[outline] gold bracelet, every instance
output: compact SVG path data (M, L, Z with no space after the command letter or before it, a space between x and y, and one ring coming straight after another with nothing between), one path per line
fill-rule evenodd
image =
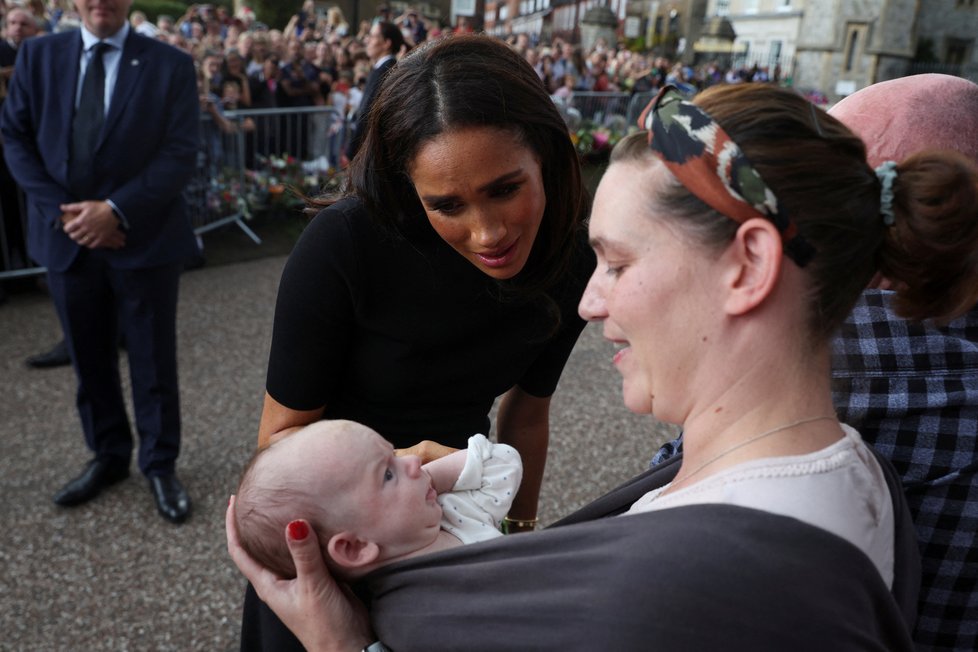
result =
M507 516L503 518L503 522L507 527L514 527L522 529L525 528L529 528L534 529L538 523L538 518L526 519L515 519Z

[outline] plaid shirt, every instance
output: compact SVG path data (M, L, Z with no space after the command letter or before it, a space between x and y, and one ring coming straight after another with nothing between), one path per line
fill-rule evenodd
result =
M859 430L865 440L890 460L900 474L918 534L923 572L915 639L919 650L978 650L978 445L978 307L942 328L904 321L890 311L891 291L865 290L833 344L833 399L841 420Z

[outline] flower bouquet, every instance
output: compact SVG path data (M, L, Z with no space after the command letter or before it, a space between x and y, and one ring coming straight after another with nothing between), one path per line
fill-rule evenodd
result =
M571 133L571 139L584 162L597 162L606 160L615 144L625 135L608 126L598 125L591 121L584 121L578 129Z
M301 208L304 204L304 197L335 192L341 188L345 176L334 168L329 166L324 159L304 163L288 153L280 155L256 156L256 170L247 170L245 174L248 203L257 210L267 210L274 213L292 212Z

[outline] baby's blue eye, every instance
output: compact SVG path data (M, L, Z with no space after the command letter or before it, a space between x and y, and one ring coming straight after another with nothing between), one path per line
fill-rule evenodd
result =
M385 472L384 478L384 482L392 480L394 476L392 470L388 468Z

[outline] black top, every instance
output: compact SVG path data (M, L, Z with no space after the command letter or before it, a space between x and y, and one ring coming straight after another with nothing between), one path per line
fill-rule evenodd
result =
M548 294L558 303L562 315L559 330L540 300L530 302L499 298L499 283L483 273L441 240L426 222L407 238L391 234L371 220L358 201L349 198L323 211L306 227L286 265L279 289L266 389L276 401L295 410L310 410L325 406L325 418L348 418L372 427L398 447L410 446L425 438L463 449L470 434L489 431L488 414L495 399L515 385L533 396L550 397L584 323L577 314L577 304L595 263L582 231L571 273Z

